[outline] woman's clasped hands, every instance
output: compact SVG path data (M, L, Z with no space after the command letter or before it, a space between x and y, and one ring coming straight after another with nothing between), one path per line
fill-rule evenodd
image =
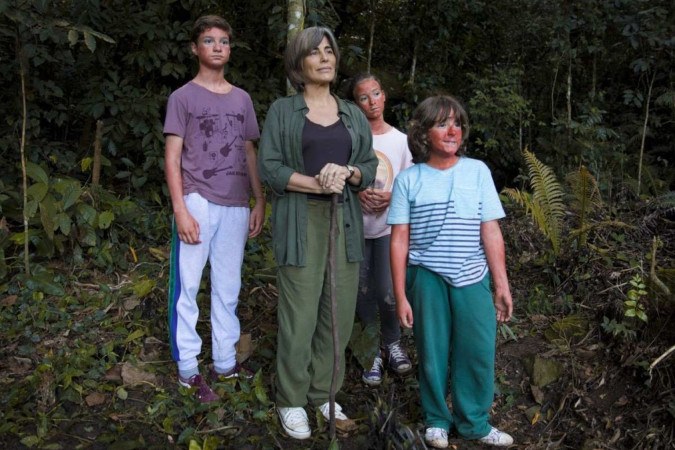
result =
M348 168L344 166L332 163L327 163L315 177L325 194L341 194L345 186L347 177L349 176L350 172Z

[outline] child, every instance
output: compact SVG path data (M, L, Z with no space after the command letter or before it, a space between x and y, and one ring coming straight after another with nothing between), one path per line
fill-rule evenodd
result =
M401 331L397 317L389 264L390 228L386 223L393 182L398 173L412 165L412 157L408 148L406 135L384 121L384 111L386 95L378 78L370 73L359 73L352 79L348 92L352 99L363 112L368 120L373 137L373 146L379 161L375 181L371 187L358 193L363 213L365 244L365 255L360 267L359 287L356 310L359 318L366 328L376 326L379 311L381 339L381 349L375 353L372 365L362 373L362 379L367 385L376 386L382 382L382 376L385 364L397 374L402 375L412 372L412 364L400 342Z
M488 168L483 162L462 156L464 144L468 136L468 118L460 103L448 95L427 98L414 111L408 134L408 141L416 165L402 172L395 181L388 221L392 226L391 249L391 268L398 316L402 326L413 328L419 360L419 381L421 402L426 426L425 441L435 448L445 448L448 444L448 432L454 429L460 436L490 445L507 446L513 443L512 437L489 425L488 415L493 399L496 323L508 321L512 313L512 301L506 273L504 243L497 219L505 215ZM446 404L448 373L453 409L452 414ZM490 279L494 284L494 295L490 290Z
M258 125L250 96L243 90L230 84L224 77L224 68L230 57L232 33L230 25L221 17L209 15L195 20L191 37L191 50L199 60L199 71L195 78L170 95L168 102L164 133L166 137L165 156L165 172L174 214L169 293L169 328L171 353L178 366L179 385L196 388L197 398L202 402L217 401L218 397L200 374L197 358L201 351L201 341L196 329L199 312L196 300L204 267L208 259L211 269L211 326L213 367L212 378L245 375L235 358L235 345L240 335L240 327L236 312L241 281L241 268L246 240L259 234L264 220L265 202L257 171L254 141L259 138ZM255 198L255 205L251 212L249 205L251 190Z

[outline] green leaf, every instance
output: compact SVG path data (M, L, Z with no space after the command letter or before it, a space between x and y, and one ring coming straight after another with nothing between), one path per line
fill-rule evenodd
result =
M24 438L20 441L22 444L30 448L31 448L39 444L40 440L37 435L32 435Z
M268 405L270 402L266 392L265 388L262 384L262 382L258 383L256 383L254 387L254 393L256 398L260 403L264 405Z
M94 247L97 243L97 237L93 227L87 224L78 227L78 232L79 242L84 246Z
M84 157L86 158L83 158L80 165L81 165L81 169L84 173L85 172L89 171L91 166L93 162L93 158L89 157Z
M54 240L54 231L57 227L55 221L56 213L55 202L54 198L50 194L44 198L44 200L39 204L40 208L40 215L41 221L43 228L47 235L50 240Z
M61 207L64 212L66 210L75 204L82 194L82 189L80 186L80 182L75 180L69 179L63 179L54 183L54 190L59 193L62 197L62 201L63 205Z
M108 229L110 226L115 217L114 213L113 212L108 210L101 213L98 218L98 225L99 229Z
M137 297L142 298L148 295L153 289L156 285L156 280L150 279L143 279L133 284L133 292Z
M78 33L76 30L72 29L68 31L68 39L71 47L75 45L77 43L78 39Z
M67 214L63 213L58 213L56 220L57 226L65 236L69 236L71 231L72 223L71 219Z
M26 280L26 287L31 291L37 291L42 292L48 295L58 296L60 297L65 295L65 289L59 284L54 282L53 275L48 272L44 272L37 274Z
M44 445L40 447L41 449L42 450L61 450L63 447L58 443L53 443L45 445Z
M83 31L84 38L85 44L89 50L93 53L96 49L96 42L95 38L92 33L87 31Z
M124 388L124 387L119 386L116 391L116 395L122 400L126 400L128 397L128 393Z
M96 218L96 210L88 204L84 203L78 203L76 209L76 215L78 222L82 223L86 223L90 225L93 225Z
M26 163L26 173L28 177L37 182L42 182L40 183L48 184L49 180L48 176L44 169L38 165L32 162L28 161Z
M140 329L138 329L128 335L124 342L125 342L125 344L135 340L141 337L145 334L144 330Z
M41 202L47 193L49 188L48 184L42 183L41 181L30 186L27 190L27 196L37 202Z
M30 218L34 217L38 209L39 204L38 201L34 200L30 200L26 205L25 212L26 217Z
M189 445L188 450L202 450L202 448L200 444L196 441L192 439L191 438Z

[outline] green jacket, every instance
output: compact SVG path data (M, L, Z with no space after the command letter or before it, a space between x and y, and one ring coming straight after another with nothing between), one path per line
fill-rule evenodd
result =
M304 266L307 241L307 194L285 190L291 176L295 172L304 173L301 138L306 116L309 110L301 93L276 100L268 110L259 145L258 156L258 166L262 182L269 186L272 193L272 223L274 255L278 265ZM347 244L347 258L349 262L357 262L363 260L364 242L362 210L356 192L369 186L374 180L378 161L372 147L372 136L370 128L364 115L353 103L337 98L339 116L346 127L352 139L352 152L348 164L358 167L362 175L360 186L348 185L344 192L343 210L345 235Z

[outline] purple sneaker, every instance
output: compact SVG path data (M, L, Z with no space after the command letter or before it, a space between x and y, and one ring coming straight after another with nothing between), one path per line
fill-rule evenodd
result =
M178 381L181 386L188 388L196 388L195 395L201 403L208 403L220 400L220 398L209 386L200 374L197 374L187 379L178 376Z

